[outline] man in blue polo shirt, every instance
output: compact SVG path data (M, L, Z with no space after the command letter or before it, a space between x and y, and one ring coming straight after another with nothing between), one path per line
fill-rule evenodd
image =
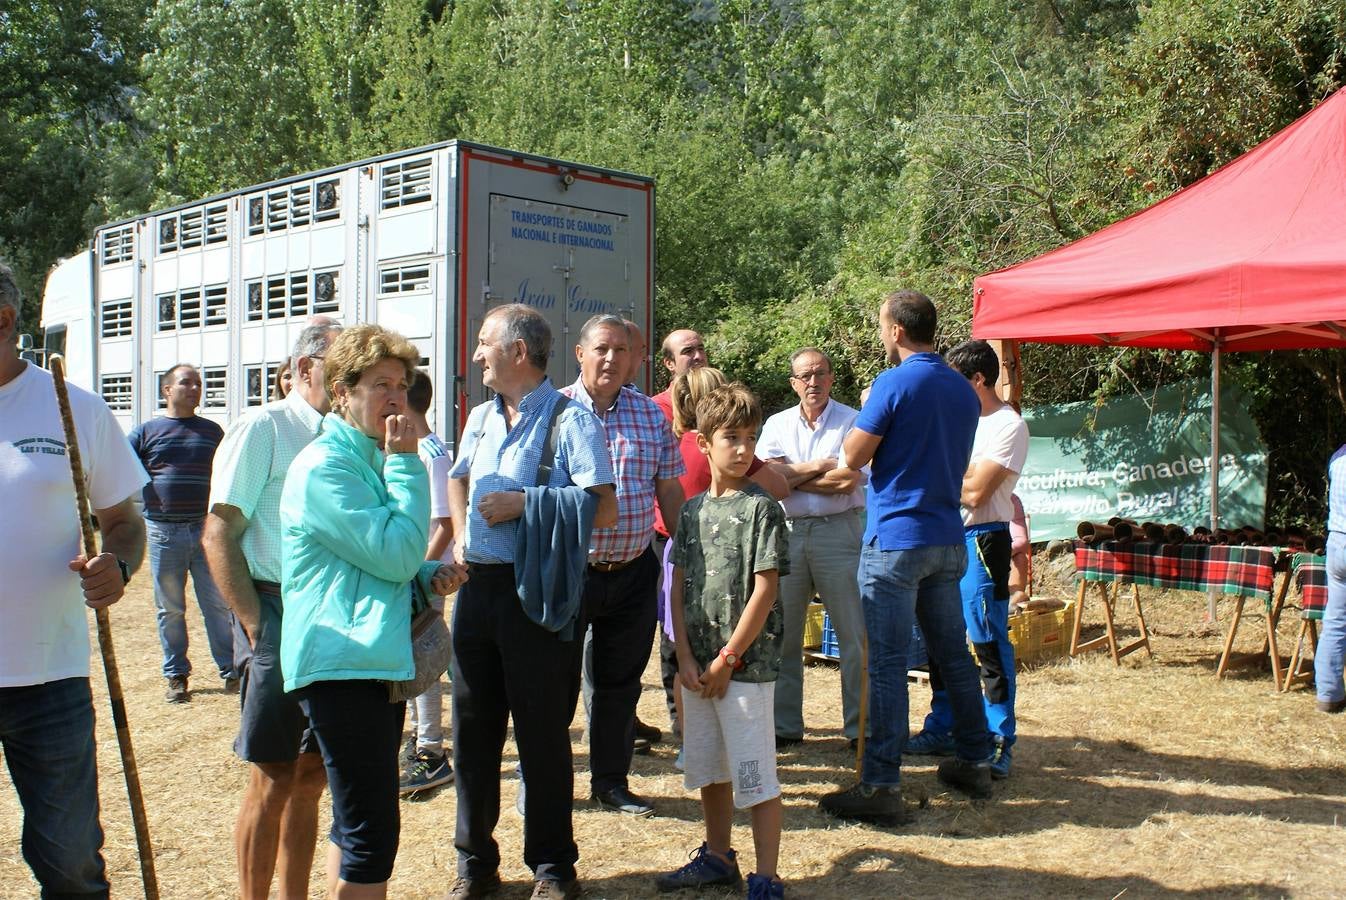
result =
M914 291L897 291L884 298L879 311L880 334L891 368L880 374L843 445L845 464L853 469L872 464L859 577L869 648L871 738L867 740L860 782L849 789L824 796L821 809L839 817L896 826L906 819L899 788L901 759L908 735L907 654L915 616L923 631L929 654L942 671L952 710L956 756L939 765L940 780L977 798L990 797L993 740L989 733L976 669L967 650L959 584L967 565L960 498L981 408L970 383L933 351L938 316L931 299Z

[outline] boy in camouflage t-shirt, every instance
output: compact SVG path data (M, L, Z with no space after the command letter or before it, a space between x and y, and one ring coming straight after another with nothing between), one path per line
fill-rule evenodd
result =
M710 462L711 488L685 503L673 541L670 603L679 666L686 788L700 790L707 838L685 867L656 879L660 890L742 884L730 836L734 808L750 808L758 872L748 876L748 897L783 898L784 887L776 875L783 816L775 761L774 685L780 666L782 614L776 602L779 575L788 571L788 544L784 514L778 503L746 479L753 457L761 411L758 399L740 384L719 387L702 400L697 409L698 445Z

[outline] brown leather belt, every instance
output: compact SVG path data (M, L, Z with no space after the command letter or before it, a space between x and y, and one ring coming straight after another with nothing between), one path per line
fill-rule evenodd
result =
M598 572L609 573L621 570L629 566L636 561L639 557L633 559L624 561L592 561L588 564L590 568Z

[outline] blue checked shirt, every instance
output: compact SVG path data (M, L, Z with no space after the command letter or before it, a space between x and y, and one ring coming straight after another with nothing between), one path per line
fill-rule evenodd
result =
M507 428L502 400L498 397L474 408L468 416L458 457L448 475L452 478L469 477L469 496L465 551L466 561L480 563L512 563L519 519L489 527L476 508L482 496L495 491L519 491L534 484L554 404L564 398L547 378L520 400L519 417L512 429ZM585 488L615 483L603 425L591 412L573 403L562 413L556 425L554 462L549 487L574 485Z
M594 560L602 562L625 562L636 558L650 545L654 534L654 512L657 501L656 480L676 478L684 474L685 468L676 438L658 406L650 399L631 388L622 387L615 403L602 418L609 443L609 450L617 480L618 523L613 528L593 530L590 552ZM560 391L591 411L595 404L580 379Z
M1346 534L1346 445L1342 445L1333 455L1329 464L1328 530Z

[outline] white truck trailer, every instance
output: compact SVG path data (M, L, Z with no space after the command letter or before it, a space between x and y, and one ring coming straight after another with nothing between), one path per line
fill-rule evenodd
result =
M491 307L522 302L546 315L554 332L549 374L558 387L574 380L577 370L573 349L580 325L594 313L611 312L635 320L649 336L653 322L654 184L650 178L452 140L253 186L97 228L89 251L61 262L49 276L41 310L46 351L64 353L70 380L102 395L127 430L163 408L157 378L179 362L199 366L205 383L200 414L224 423L269 398L277 368L311 315L326 314L344 323L375 322L400 332L418 346L437 393L431 421L452 446L468 409L488 396L471 359L482 320Z

